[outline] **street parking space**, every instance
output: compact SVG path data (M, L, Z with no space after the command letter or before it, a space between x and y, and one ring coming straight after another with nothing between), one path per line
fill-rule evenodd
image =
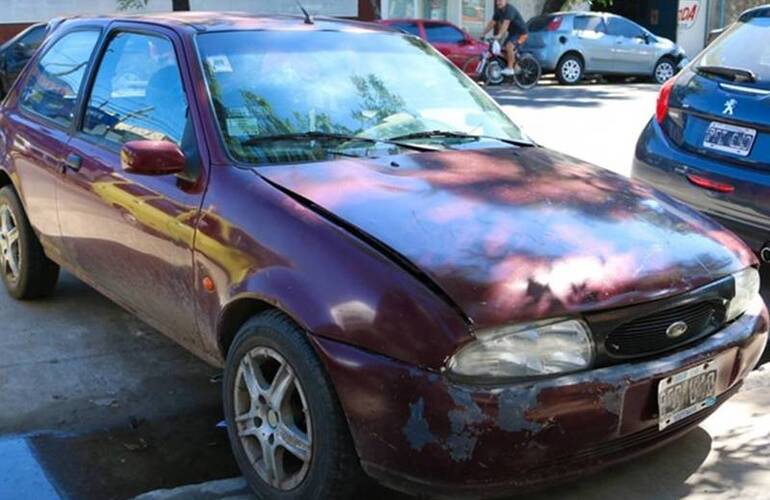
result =
M221 423L220 374L71 276L66 274L53 298L38 303L17 302L0 292L0 314L5 319L0 334L0 498L127 498L142 494L143 499L177 499L252 498L238 475ZM740 394L685 438L625 465L585 479L535 494L532 499L622 498L626 500L654 498L743 498L764 496L770 484L770 368L755 371ZM635 140L653 111L658 86L645 84L612 85L596 83L566 88L547 83L527 93L502 86L489 91L510 115L540 144L628 175ZM377 486L370 486L365 495L372 500L408 498Z
M546 79L537 87L528 91L522 91L508 85L489 88L489 92L532 139L542 145L603 167L623 175L630 175L633 152L640 133L654 113L659 86L651 83L630 82L625 84L610 84L601 80L589 81L570 87L559 86L554 79Z

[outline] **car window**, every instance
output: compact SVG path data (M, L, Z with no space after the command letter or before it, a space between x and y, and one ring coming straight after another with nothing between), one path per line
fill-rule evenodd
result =
M39 25L29 30L19 41L25 45L28 49L33 50L37 48L42 42L44 38L46 29L44 25Z
M416 36L420 36L419 26L415 23L395 23L390 26L399 29L405 32Z
M742 85L751 85L765 89L770 89L770 18L764 17L757 17L745 22L734 23L718 40L704 50L693 65L694 69L703 66L725 66L748 70L754 73L756 81L752 83L742 83ZM707 77L719 79L719 77L712 75Z
M640 27L633 23L625 19L618 17L610 17L608 21L607 32L613 36L619 36L629 38L641 37L644 33Z
M436 24L425 24L426 37L429 43L444 43L459 44L465 40L465 35L458 29L452 26Z
M600 33L606 32L603 18L599 16L576 16L574 20L574 29L577 31L590 31Z
M46 117L65 127L70 126L74 118L75 104L85 72L99 37L99 31L78 31L65 35L53 44L39 60L31 71L30 76L22 90L20 100L20 107Z
M82 132L118 144L133 140L168 140L180 145L187 118L187 104L176 56L171 42L163 37L132 33L120 33L111 40L98 69L86 110Z
M285 135L314 133L333 134L385 140L407 134L439 130L523 140L523 135L487 94L422 40L393 33L373 33L359 36L344 32L262 31L207 32L197 35L197 44L213 106L224 140L230 152L237 160L255 164L312 161L330 156L325 142L270 140ZM361 143L354 140L344 145L346 154L361 154ZM403 72L403 68L420 68L420 71Z

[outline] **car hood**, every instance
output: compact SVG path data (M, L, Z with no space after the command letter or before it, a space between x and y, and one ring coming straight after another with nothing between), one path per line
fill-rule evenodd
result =
M256 170L263 178L333 220L342 220L349 230L388 246L396 260L408 259L445 292L478 327L568 315L662 298L687 291L755 263L754 256L738 238L716 223L648 187L608 171L541 148L530 147L420 153L369 160L352 160L266 167Z

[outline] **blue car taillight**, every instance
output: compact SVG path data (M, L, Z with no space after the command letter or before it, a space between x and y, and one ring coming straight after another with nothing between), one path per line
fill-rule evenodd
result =
M676 83L676 77L669 80L662 85L658 98L656 106L656 120L661 126L664 131L676 144L681 145L684 139L684 128L686 121L686 115L679 109L670 107L670 98Z

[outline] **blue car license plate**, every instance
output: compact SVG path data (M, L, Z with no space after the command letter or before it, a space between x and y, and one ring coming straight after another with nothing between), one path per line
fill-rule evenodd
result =
M756 137L756 130L754 129L717 122L711 122L705 134L703 146L708 149L724 152L744 157L749 155Z

